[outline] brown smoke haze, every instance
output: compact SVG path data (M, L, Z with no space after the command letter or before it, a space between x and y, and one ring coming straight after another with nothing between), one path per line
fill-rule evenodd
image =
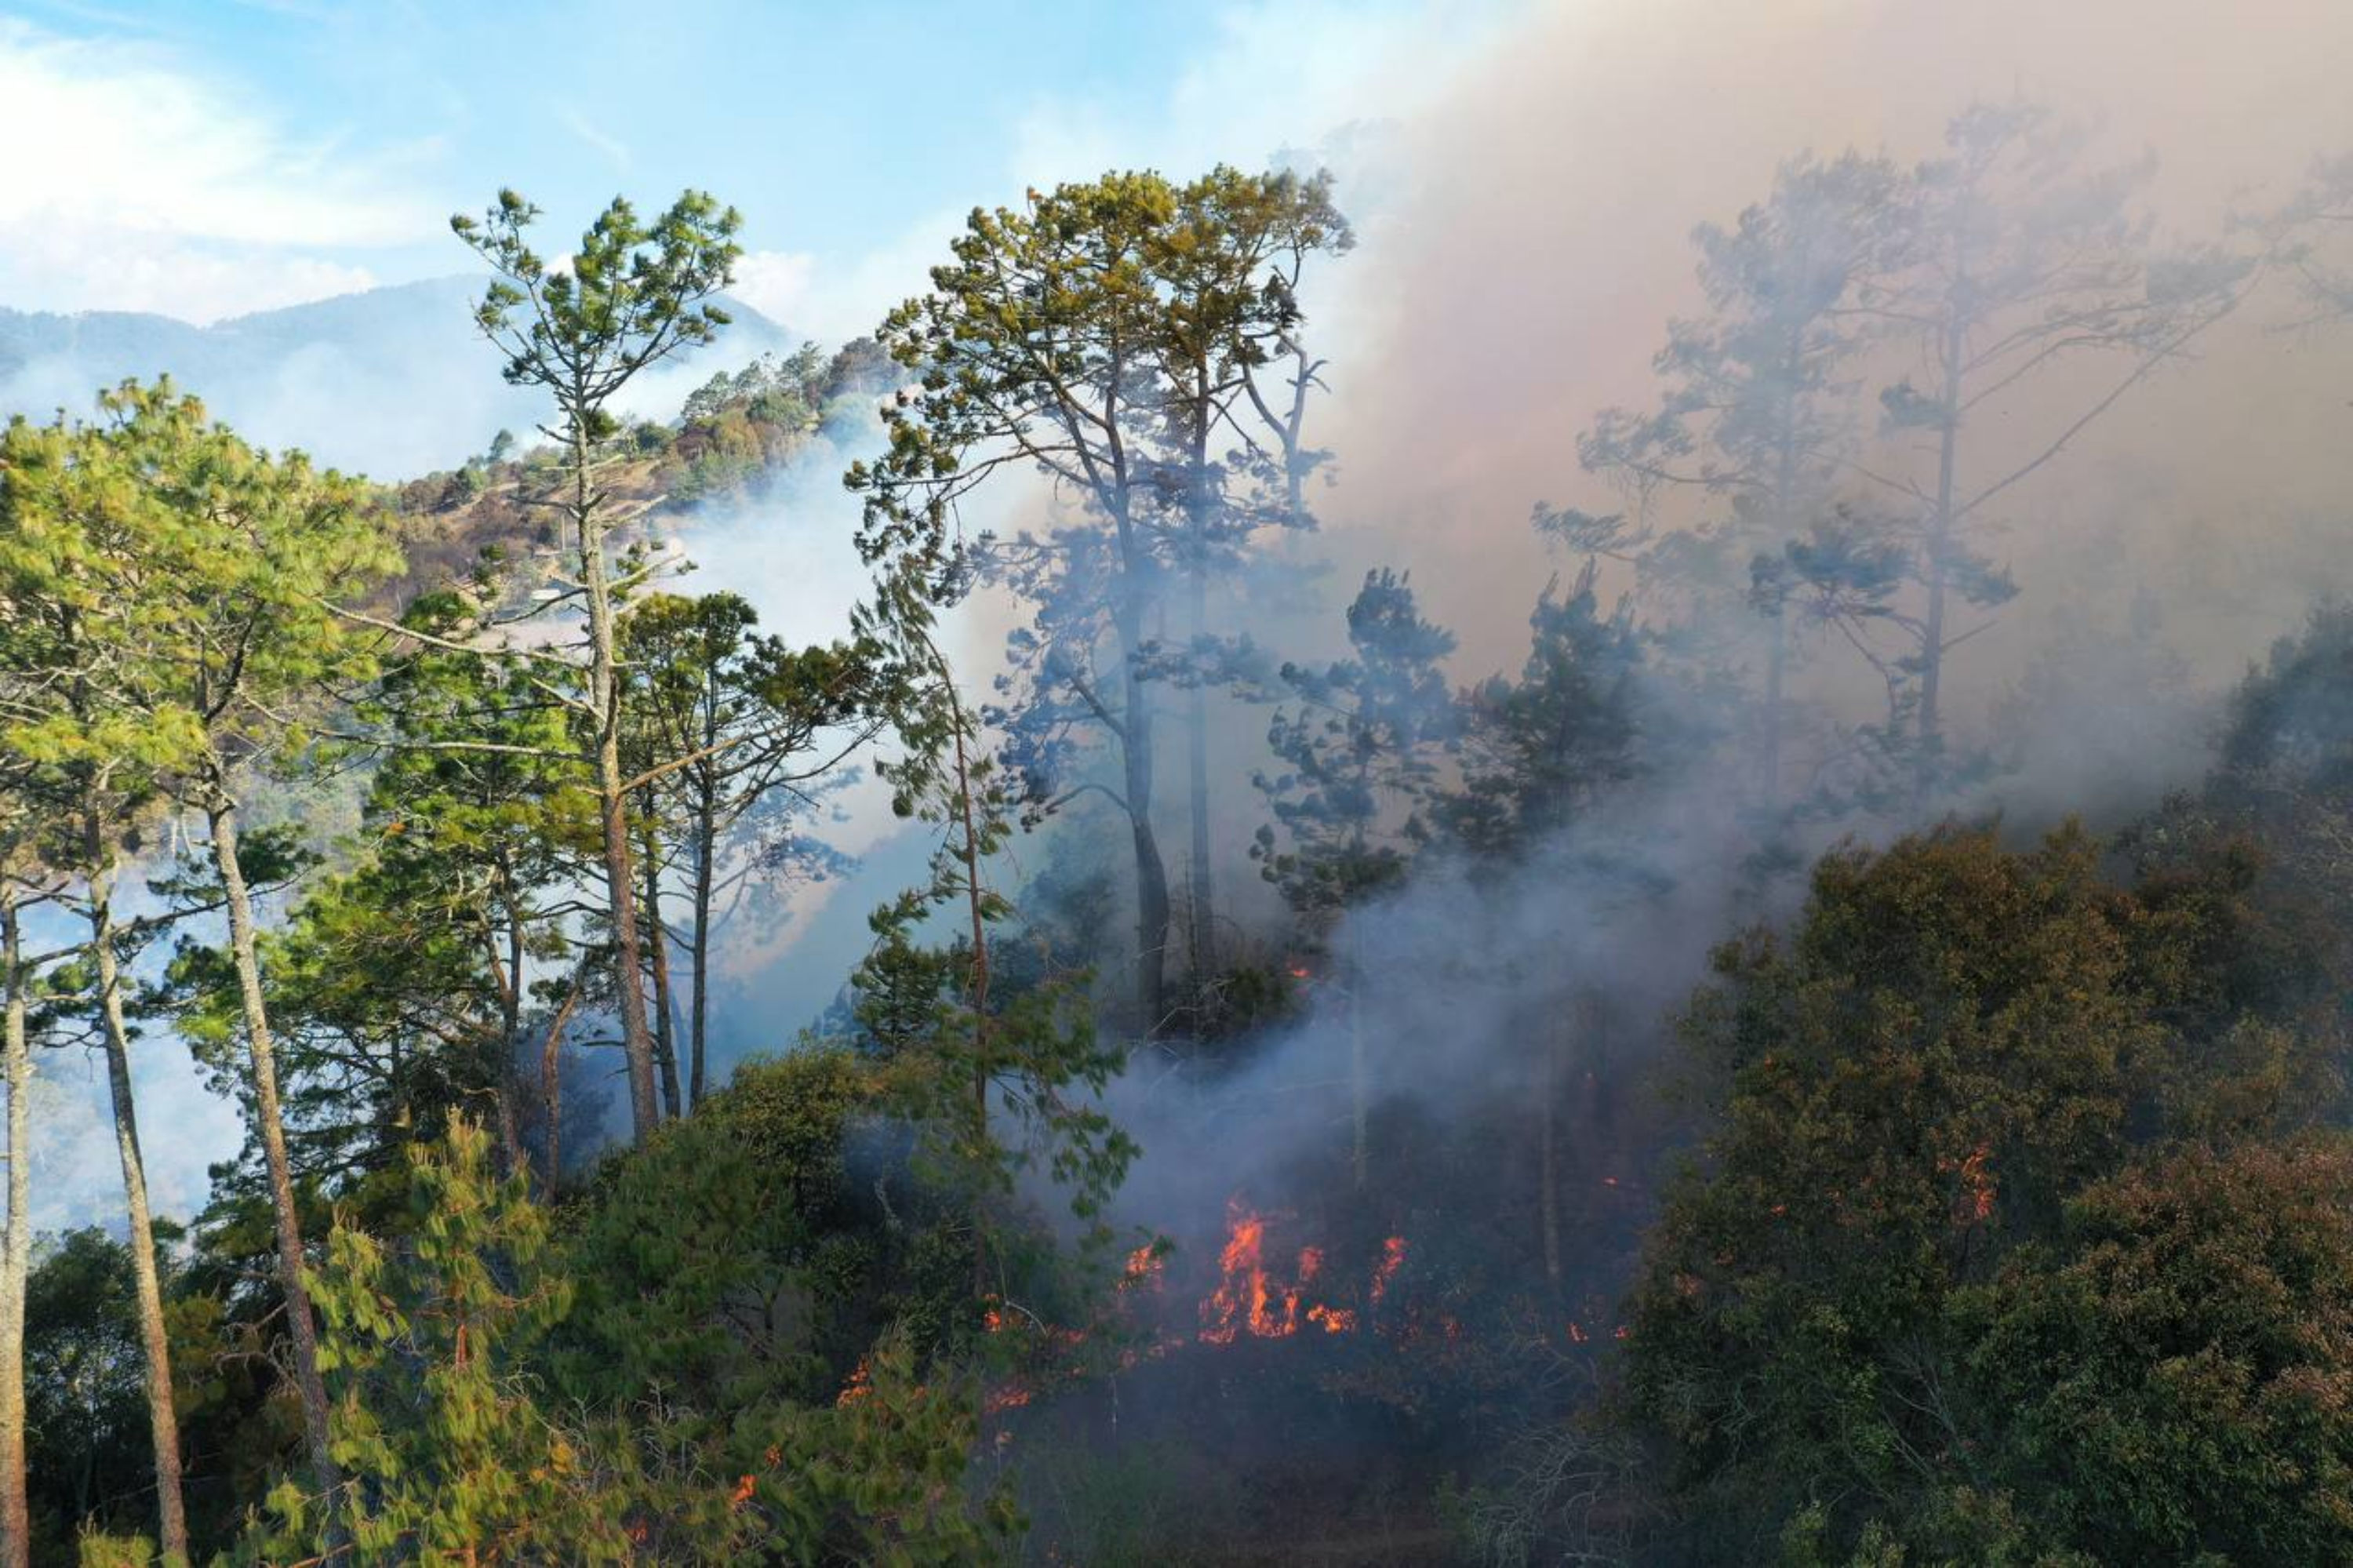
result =
M1605 406L1651 407L1659 391L1650 366L1672 316L1699 310L1693 226L1732 223L1792 154L1860 149L1908 164L1940 153L1945 121L1973 100L2027 96L2099 126L2097 163L2157 156L2146 196L2161 245L2220 240L2231 213L2278 205L2316 156L2353 147L2342 68L2353 56L2353 7L2320 0L1947 5L1866 0L1745 5L1694 0L1605 0L1538 12L1397 138L1405 194L1368 218L1345 288L1378 292L1346 303L1371 333L1348 344L1326 427L1343 472L1326 514L1344 556L1416 565L1430 611L1462 633L1466 670L1515 661L1521 628L1493 608L1525 601L1549 567L1526 517L1536 499L1604 511L1623 502L1577 464L1576 438ZM2299 302L2277 279L2123 401L2010 498L1991 553L2013 566L2023 592L1963 657L1958 707L1980 711L2060 616L2149 593L2162 605L2166 638L2209 683L2232 677L2319 593L2348 583L2335 536L2353 462L2353 334L2292 330ZM2083 366L2002 412L2030 440L2114 369Z

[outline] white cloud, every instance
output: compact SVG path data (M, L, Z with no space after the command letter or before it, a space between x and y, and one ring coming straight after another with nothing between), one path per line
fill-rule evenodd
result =
M1377 10L1342 0L1251 0L1204 16L1204 49L1156 102L1042 96L1019 118L1000 190L971 193L978 204L1015 200L1026 186L1091 179L1109 169L1151 167L1182 179L1221 161L1261 168L1281 152L1307 149L1336 172L1345 207L1360 217L1376 199L1365 186L1379 174L1385 139L1366 127L1411 115L1451 89L1457 69L1476 60L1504 27L1525 16L1524 0L1439 0ZM851 257L763 251L744 259L736 290L748 302L796 330L831 343L871 331L888 309L927 287L928 269L944 260L970 207L923 214L888 242Z
M1375 7L1336 0L1254 0L1219 11L1205 21L1205 48L1178 76L1160 105L1046 99L1032 106L1020 123L1015 174L1036 185L1091 178L1112 167L1152 166L1180 179L1219 160L1257 168L1283 149L1323 149L1349 126L1367 120L1407 117L1444 92L1458 68L1475 59L1501 25L1522 14L1513 0L1434 0L1431 4Z
M733 291L749 303L796 334L830 344L872 333L889 310L926 287L929 268L946 259L949 241L961 228L968 207L934 213L906 226L896 238L853 255L824 255L803 252L754 252L743 259Z
M429 205L397 188L380 165L333 144L301 142L219 87L174 67L169 58L143 46L61 39L18 22L0 19L0 143L42 153L16 159L0 188L0 302L37 302L45 308L155 309L197 322L369 286L375 278L351 253L413 239L434 221Z
M818 262L811 253L758 250L747 252L739 261L730 292L781 324L802 330L807 318L811 282Z

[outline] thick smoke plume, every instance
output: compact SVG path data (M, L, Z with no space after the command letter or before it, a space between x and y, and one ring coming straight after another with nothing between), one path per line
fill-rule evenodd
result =
M1335 357L1318 438L1333 447L1337 483L1318 501L1325 528L1294 553L1336 562L1326 585L1344 591L1370 565L1411 567L1428 615L1459 633L1458 680L1517 667L1535 587L1565 567L1527 524L1538 499L1606 511L1626 501L1578 464L1577 439L1603 407L1653 402L1651 362L1672 318L1701 310L1691 232L1764 197L1783 159L1854 148L1906 164L1938 154L1947 120L1972 101L2029 96L2095 128L2094 163L2156 159L2145 198L2160 245L2249 244L2236 219L2284 202L2314 160L2353 143L2335 69L2353 49L2353 11L2285 0L2218 17L2187 0L2045 7L2011 0L1965 8L1852 3L1740 8L1681 1L1556 6L1533 15L1424 111L1351 144L1375 154L1345 170L1364 243L1327 277L1317 323ZM2210 762L2213 701L2320 597L2353 585L2341 541L2352 418L2347 339L2301 326L2306 309L2285 277L2273 279L2021 485L1991 547L2022 590L1954 660L1955 730L1998 751L1999 775L1955 805L2031 832L2074 810L2115 822L2195 779ZM1527 1038L1588 989L1610 994L1609 1029L1637 1056L1655 1051L1715 939L1788 907L1793 884L1756 880L1730 778L1665 781L1532 859L1502 891L1435 879L1357 915L1334 943L1380 955L1364 999L1310 992L1308 1019L1260 1044L1245 1070L1203 1086L1140 1064L1114 1100L1147 1149L1124 1206L1136 1218L1200 1225L1190 1245L1213 1248L1223 1202L1238 1188L1281 1203L1306 1149L1345 1142L1349 1010L1378 1020L1373 1057L1385 1100L1435 1118L1523 1089ZM1278 618L1257 603L1233 619L1287 652L1328 653L1337 638L1336 604ZM1221 721L1223 814L1245 818L1261 803L1243 787L1265 711L1240 708ZM1851 721L1870 721L1881 694L1820 657L1800 668L1797 689ZM2020 425L2082 404L2107 372L2071 370L2020 402ZM1848 830L1875 837L1911 825L1902 813L1822 829L1801 851ZM1247 906L1254 867L1224 866L1222 893ZM1992 439L2025 453L2033 432ZM1605 572L1604 595L1635 586Z

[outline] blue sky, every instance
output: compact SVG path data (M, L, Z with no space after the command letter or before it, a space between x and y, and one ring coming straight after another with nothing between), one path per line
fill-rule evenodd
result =
M1063 0L1058 4L587 4L335 3L332 0L23 0L0 9L0 142L51 155L23 160L0 195L0 303L22 309L143 308L200 320L462 268L443 220L512 183L570 228L617 191L653 204L691 183L737 204L746 215L744 291L754 302L818 335L838 336L911 286L968 207L1117 164L1185 169L1220 158L1258 163L1282 147L1312 147L1406 110L1518 8L1509 0L1261 0L1224 5Z

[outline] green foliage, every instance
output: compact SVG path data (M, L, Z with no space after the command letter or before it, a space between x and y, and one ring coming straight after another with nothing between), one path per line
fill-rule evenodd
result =
M690 1119L670 1124L635 1157L607 1169L566 1231L567 1267L582 1283L577 1307L557 1340L554 1361L560 1386L572 1397L613 1404L655 1386L724 1451L738 1468L769 1442L758 1426L785 1405L826 1402L870 1346L879 1325L871 1311L884 1296L901 1295L902 1314L921 1319L924 1306L897 1270L892 1235L880 1229L848 1170L849 1139L879 1098L872 1075L839 1051L802 1051L773 1062L749 1062ZM910 1225L919 1221L927 1200L911 1190L895 1202Z
M1672 1489L1709 1556L1784 1526L1788 1560L2018 1561L2321 1560L2344 1550L2301 1500L2336 1484L2344 1437L2327 1425L2333 1393L2296 1405L2316 1367L2336 1373L2333 1318L2342 1311L2345 1158L2333 1143L2282 1148L2265 1140L2307 1118L2314 1047L2289 1025L2265 1022L2242 957L2264 934L2227 842L2153 867L2133 892L2105 883L2091 842L2071 830L2024 853L2003 851L1990 834L1948 828L1873 853L1852 849L1823 859L1804 919L1787 944L1759 937L1720 954L1721 983L1695 1002L1687 1028L1726 1098L1704 1165L1678 1185L1654 1233L1632 1306L1628 1407L1671 1446Z
M476 314L478 326L509 355L504 375L512 385L544 387L591 442L607 440L619 427L604 407L613 393L644 367L675 350L711 341L730 318L708 298L725 284L741 252L733 241L741 216L701 192L688 191L649 226L626 199L617 197L582 236L566 270L552 270L530 246L527 231L541 211L512 190L505 190L480 220L459 214L449 220L452 231L490 263L497 274Z
M1532 648L1516 682L1498 675L1472 688L1464 697L1461 789L1437 802L1432 813L1451 834L1474 851L1493 853L1528 848L1567 827L1613 789L1662 763L1668 737L1655 733L1665 722L1642 698L1643 650L1630 621L1630 605L1606 616L1599 607L1594 563L1589 562L1567 593L1549 583L1530 617Z
M1094 1223L1138 1150L1102 1108L1100 1096L1124 1056L1117 1045L1098 1037L1082 975L1043 969L1018 985L997 983L998 929L1016 911L989 882L990 868L1012 832L1012 800L929 633L927 611L900 620L902 652L894 715L905 754L880 767L899 813L936 824L942 834L925 885L909 891L871 916L876 942L853 978L860 1025L888 1062L896 1107L918 1128L934 1176L971 1195L975 1294L987 1294L992 1263L1003 1289L1009 1239L1017 1233L998 1213L1022 1170L1041 1167L1069 1196L1072 1213ZM934 918L951 920L955 938L936 946L925 940ZM1101 1224L1091 1224L1085 1236L1091 1252L1109 1238Z
M323 1552L339 1527L367 1559L451 1563L489 1558L522 1563L619 1563L629 1558L621 1499L594 1487L578 1442L543 1414L524 1369L532 1346L570 1307L571 1283L550 1267L546 1213L530 1202L520 1177L500 1181L490 1175L488 1134L453 1116L444 1145L417 1145L411 1159L408 1226L391 1245L345 1224L329 1235L326 1263L311 1282L324 1324L320 1358L335 1396L332 1425L334 1458L350 1483L331 1506L283 1482L268 1500L272 1520L256 1524L246 1552L259 1562Z
M949 603L983 573L1035 608L1033 620L1008 638L1004 706L991 715L1029 806L1040 814L1091 789L1126 817L1134 867L1136 1027L1148 1035L1168 1018L1164 980L1172 905L1153 810L1155 679L1205 685L1225 653L1204 618L1203 585L1240 563L1261 531L1312 526L1301 486L1324 456L1304 447L1301 426L1320 364L1303 347L1299 281L1310 259L1352 243L1324 176L1250 175L1224 166L1181 186L1154 173L1119 173L1030 195L1025 209L974 210L927 293L893 310L877 335L882 350L914 376L883 408L890 449L844 476L864 504L859 547L903 598ZM954 524L959 503L1004 470L1039 472L1075 506L1070 525L968 547ZM1155 615L1180 577L1194 588L1191 635L1172 648ZM1116 787L1093 776L1099 747L1113 754Z
M1837 852L1819 864L1805 921L1788 946L1760 938L1721 953L1722 984L1696 1003L1688 1026L1699 1049L1729 1083L1725 1123L1710 1140L1707 1173L1681 1186L1661 1219L1634 1303L1630 1389L1638 1409L1676 1440L1682 1480L1736 1515L1769 1520L1831 1496L1905 1513L1936 1488L1967 1478L1966 1425L1952 1406L1960 1346L1948 1318L1955 1291L1985 1279L2010 1246L2054 1232L2063 1201L2122 1155L2126 1072L2161 1036L2136 991L2089 842L2064 832L2031 854L2007 854L1988 833L1947 830L1876 853Z
M100 397L102 425L9 426L5 525L0 528L0 575L12 597L39 599L72 620L83 666L104 694L100 710L44 712L13 726L9 745L45 763L100 762L124 756L192 796L221 792L233 766L299 757L309 740L301 701L328 683L364 680L370 662L364 644L332 609L396 568L398 557L364 488L294 453L278 459L251 448L164 381L147 387L132 381Z
M147 1448L142 1362L136 1322L132 1266L128 1249L100 1230L87 1227L47 1240L32 1259L26 1306L25 1379L33 1510L53 1541L68 1540L79 1522L96 1518L116 1527L153 1521L136 1497L122 1496L122 1479L142 1474L153 1457Z
M2335 1138L2216 1153L2198 1146L2143 1161L2080 1196L2059 1243L2019 1257L1966 1303L1963 1321L1972 1339L1968 1370L1989 1430L1989 1468L2047 1543L2105 1562L2320 1563L2353 1556L2353 1150Z
M953 504L1014 452L1039 462L1097 507L1101 525L1145 530L1173 543L1187 536L1199 485L1224 485L1186 445L1222 408L1245 401L1253 373L1287 350L1302 318L1295 290L1305 258L1352 243L1324 176L1248 175L1223 166L1182 187L1151 173L1115 174L1033 195L1026 210L975 210L928 293L893 310L878 336L881 348L919 380L885 409L890 453L850 470L849 485L866 497L869 558L942 551ZM1226 550L1264 521L1235 515L1218 525ZM1114 470L1108 459L1134 449L1138 462Z

